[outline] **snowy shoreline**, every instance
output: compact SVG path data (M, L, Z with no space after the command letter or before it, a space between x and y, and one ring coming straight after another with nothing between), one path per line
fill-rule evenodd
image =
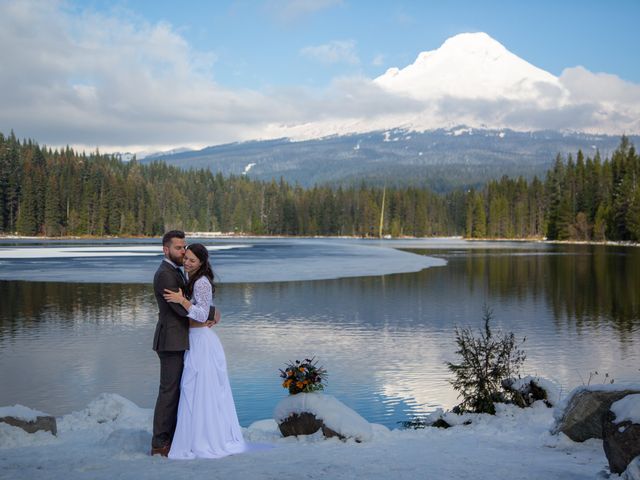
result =
M493 480L498 479L572 479L597 478L607 469L607 461L599 439L576 444L563 435L552 435L553 410L538 403L528 410L500 404L496 416L475 415L471 425L443 429L431 428L420 430L391 430L373 424L373 439L364 443L324 438L320 435L282 438L273 419L256 422L243 430L246 441L273 445L272 449L214 460L174 461L148 455L153 410L141 408L125 398L115 394L102 394L84 409L58 418L58 437L45 433L28 434L15 427L0 423L0 479L109 479L154 479L161 475L176 475L180 478L209 478L214 471L216 478L241 479L283 479L292 477L346 479L358 478L399 480L420 478Z
M530 238L467 238L462 236L434 237L418 237L408 236L394 237L386 236L382 238L374 237L348 236L326 236L318 235L314 236L292 235L255 235L238 233L206 232L185 232L186 238L196 238L228 240L247 239L247 240L274 239L333 239L375 241L385 240L390 241L415 240L455 240L473 242L508 242L568 245L594 245L640 247L640 243L633 242L611 241L549 240L534 237ZM0 241L7 240L41 240L54 241L77 240L131 240L157 239L161 237L151 236L61 236L56 237L7 235L0 234Z

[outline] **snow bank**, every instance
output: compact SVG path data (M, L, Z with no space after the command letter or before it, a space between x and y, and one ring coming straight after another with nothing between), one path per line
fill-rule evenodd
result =
M620 423L624 421L630 421L636 424L640 424L640 394L631 394L615 402L611 406L611 410L615 415L615 423Z
M95 427L97 425L110 425L129 428L132 426L144 427L149 419L149 410L140 408L129 400L119 395L103 393L88 405L86 409L65 416L58 422L59 428L70 431L75 430Z
M320 435L282 438L275 420L262 420L243 430L246 441L271 443L276 448L211 460L180 462L149 456L153 411L139 407L125 398L114 394L103 394L82 410L58 418L58 437L42 432L29 434L15 427L0 423L0 479L57 480L108 480L117 479L154 480L163 477L203 479L207 478L277 480L296 476L350 480L354 478L408 480L420 478L491 480L509 478L524 480L597 478L607 461L600 441L572 442L562 435L551 435L548 430L552 419L551 410L537 402L532 408L523 409L510 405L500 405L496 415L471 415L462 417L473 420L471 424L447 429L391 430L371 424L372 440L366 443L342 442L336 438L325 439Z
M359 441L370 441L373 436L372 425L356 412L345 405L333 396L319 393L302 393L294 395L290 395L279 402L274 411L274 418L279 424L293 414L298 414L306 412L314 414L317 419L322 420L327 427L341 435L348 438L354 438Z

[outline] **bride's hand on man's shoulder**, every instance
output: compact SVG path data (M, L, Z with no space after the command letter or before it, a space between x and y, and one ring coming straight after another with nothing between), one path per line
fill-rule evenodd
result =
M177 292L173 291L169 289L164 289L165 294L164 292L163 296L164 298L167 302L176 303L181 303L184 299L184 297L181 289L179 288Z

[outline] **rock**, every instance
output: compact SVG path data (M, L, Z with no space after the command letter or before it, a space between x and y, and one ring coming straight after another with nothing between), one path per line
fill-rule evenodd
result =
M593 388L579 388L574 391L558 409L555 416L557 420L552 432L557 433L562 432L572 440L578 442L582 442L592 438L603 439L603 424L613 403L630 394L640 393L640 390L633 390L629 389L621 390Z
M279 424L279 429L284 437L290 436L309 435L314 433L321 429L326 438L337 437L344 441L345 437L327 427L322 420L317 419L314 414L306 412L298 414L293 414Z
M439 418L430 425L431 427L440 428L446 429L451 427L451 425L443 419L441 418Z
M353 439L357 442L364 442L369 441L374 437L372 425L356 412L331 395L315 392L311 393L300 393L283 398L276 406L274 410L274 419L278 424L282 435L306 435L314 433L321 429L326 437L336 436L342 439Z
M527 377L524 379L516 379L510 378L502 381L502 387L507 391L511 393L513 402L521 408L529 407L535 402L540 400L544 401L547 406L551 408L550 396L546 389L539 383L543 383L538 378L534 377Z
M640 455L630 462L625 471L620 477L624 480L640 480Z
M310 413L302 413L300 414L293 414L279 424L279 429L284 437L290 436L309 435L314 433L323 427L323 422Z
M0 421L20 428L24 430L28 433L34 433L38 431L48 431L55 435L57 434L57 425L55 417L51 416L38 416L33 420L27 420L11 416L0 417Z
M624 420L616 422L616 416L613 411L609 411L603 425L603 447L609 463L610 471L619 474L625 471L634 458L640 456L640 425L636 424L629 420Z

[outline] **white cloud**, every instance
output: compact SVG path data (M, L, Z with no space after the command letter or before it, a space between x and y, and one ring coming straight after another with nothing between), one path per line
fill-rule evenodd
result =
M640 104L640 85L631 83L623 80L615 75L604 73L593 73L581 66L570 68L564 70L559 78L566 88L571 91L573 98L577 101L591 101L596 97L599 101L612 102L619 102Z
M186 41L167 24L149 24L122 17L107 16L89 12L73 15L63 11L62 4L46 1L0 2L0 65L0 132L14 129L19 136L28 136L48 144L122 145L191 144L205 142L209 144L258 136L263 125L281 112L287 114L288 108L257 92L224 89L213 81L214 53L194 51Z
M475 100L427 94L419 98L385 90L371 79L359 77L338 77L323 90L298 87L274 88L266 92L225 88L215 83L216 53L196 51L169 23L149 23L121 14L102 15L92 12L67 12L64 3L41 0L0 2L0 132L14 130L19 137L29 137L51 146L75 145L103 151L167 150L179 146L202 146L235 141L291 135L304 136L363 131L400 126L432 128L464 123L525 129L554 128L613 133L640 133L640 85L626 82L613 75L590 72L581 67L566 69L558 80L568 97L555 88L533 88L533 97L521 102L502 98ZM360 64L353 39L304 48L300 54L325 62ZM326 6L337 2L319 2Z
M360 62L356 52L356 43L352 40L335 40L326 44L315 46L308 46L301 49L300 54L306 57L320 61L327 64L340 63L344 63L356 65Z

